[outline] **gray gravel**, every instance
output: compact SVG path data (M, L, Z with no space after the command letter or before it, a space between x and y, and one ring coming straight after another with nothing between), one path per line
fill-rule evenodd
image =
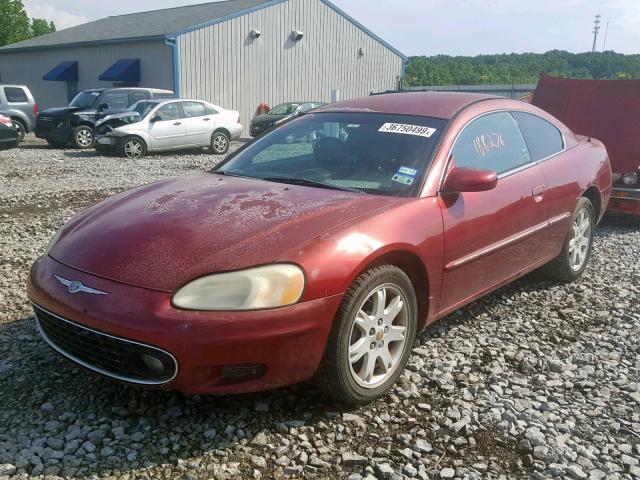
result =
M11 478L215 479L300 477L366 479L432 478L516 478L625 479L640 478L640 234L637 224L623 218L607 219L597 233L594 258L584 278L568 286L541 281L534 274L454 314L428 330L418 339L410 363L393 392L382 400L355 410L329 401L307 384L264 394L214 398L145 391L106 380L66 363L39 339L23 289L27 271L57 227L78 210L118 191L173 175L185 175L210 169L221 158L205 153L156 156L136 161L99 157L92 152L50 150L32 138L21 148L0 153L0 305L0 480Z

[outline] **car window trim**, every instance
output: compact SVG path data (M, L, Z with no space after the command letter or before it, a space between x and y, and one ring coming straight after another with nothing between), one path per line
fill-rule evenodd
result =
M515 112L532 113L526 110L514 108L504 108L481 113L471 119L459 130L454 139L451 146L448 151L446 163L442 171L437 191L437 196L443 193L442 187L451 163L452 155L452 151L462 133L471 123L480 118L487 115L504 112L508 113L514 121L518 130L523 138L530 157L531 153L518 123L511 113ZM545 161L567 151L565 138L563 132L558 129L560 131L563 143L563 150L542 159L535 161L532 159L529 163L504 172L498 175L499 180L520 172L531 167L536 166ZM539 118L544 119L538 115Z
M567 151L566 140L564 134L557 126L540 116L534 113L521 109L510 109L510 113L517 112L527 114L529 114L538 118L553 126L560 134L563 148L557 152L542 158L535 163L541 163L547 160ZM512 115L514 119L524 138L524 133L522 133L522 129L519 124L516 118ZM527 149L530 151L528 144L527 145ZM526 137L525 142L526 144Z

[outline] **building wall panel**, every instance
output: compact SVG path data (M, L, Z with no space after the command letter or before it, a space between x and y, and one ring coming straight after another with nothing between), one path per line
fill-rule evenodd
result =
M178 41L180 56L180 95L185 98L198 98L210 101L223 107L240 111L245 133L256 108L262 101L273 106L284 101L331 101L331 90L339 90L342 100L396 87L398 77L401 73L403 61L401 57L320 0L290 0L223 22L180 35ZM296 43L290 38L293 30L305 32L302 41ZM260 39L252 40L249 33L253 28L262 32ZM358 54L360 48L364 49L364 57Z
M41 109L67 105L67 82L44 81L41 77L63 61L78 61L79 77L77 90L113 86L111 82L98 81L98 77L120 58L141 58L141 79L140 86L173 90L173 65L171 48L167 46L161 41L147 41L94 46L43 49L39 51L12 52L0 53L0 80L5 83L18 83L28 85Z

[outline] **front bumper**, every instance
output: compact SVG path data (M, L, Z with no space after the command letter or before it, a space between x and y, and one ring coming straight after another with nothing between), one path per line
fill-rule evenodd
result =
M34 305L63 319L107 335L165 351L175 358L178 366L175 378L154 387L171 390L179 390L186 394L217 394L240 393L272 389L307 380L314 374L320 362L331 325L341 300L340 295L303 303L280 309L250 312L196 312L176 309L171 304L171 293L135 287L94 276L63 265L49 257L42 257L32 267L26 292ZM72 294L53 275L83 283L109 295L97 295L81 292ZM126 381L116 375L83 365L107 376ZM260 371L259 376L237 376L242 371L253 372ZM142 382L129 381L135 384L146 385ZM234 376L226 375L233 370Z
M59 127L55 126L51 127L44 127L42 123L44 121L39 119L34 132L36 137L57 143L67 143L71 136L72 130L68 123L64 122L63 126ZM59 120L55 120L57 123L62 122Z
M611 196L608 207L608 212L636 215L640 216L640 188L630 188L614 187Z
M105 135L101 135L97 134L96 136L95 134L95 144L98 145L102 145L100 146L115 148L116 144L117 146L118 137L111 136Z

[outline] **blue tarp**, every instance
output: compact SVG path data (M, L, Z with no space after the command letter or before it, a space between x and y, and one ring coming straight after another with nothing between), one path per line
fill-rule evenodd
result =
M67 61L59 64L53 69L43 76L43 80L48 81L78 81L78 61Z
M139 83L140 79L140 59L120 59L99 76L99 80L104 81L134 83Z

